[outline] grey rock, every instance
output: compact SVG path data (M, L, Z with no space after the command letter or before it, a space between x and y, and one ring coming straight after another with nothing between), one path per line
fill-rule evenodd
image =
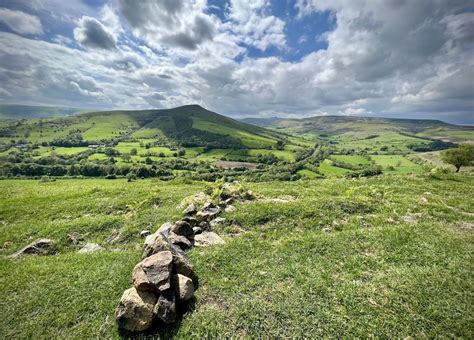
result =
M13 254L8 257L14 258L18 258L25 254L29 254L38 255L44 253L46 250L48 248L55 242L49 239L38 239L19 250Z
M198 234L202 233L202 229L199 227L193 227L193 230L195 235Z
M135 288L140 291L145 290L149 290L161 292L170 288L170 278L172 267L173 257L171 251L162 251L146 258L136 265L132 273L132 280Z
M79 253L90 253L100 251L104 249L104 248L99 245L95 243L88 243L77 252Z
M195 236L194 243L195 246L202 247L215 245L224 244L225 242L220 236L213 232L204 231L204 232Z
M180 274L177 274L172 276L171 281L171 286L174 291L175 291L177 296L180 301L186 301L193 297L194 291L194 286L193 282L190 278Z
M212 228L217 227L217 226L225 223L226 221L226 219L221 217L216 217L216 218L210 221L210 225Z
M187 249L191 248L192 244L190 240L184 236L175 234L176 233L171 232L169 236L169 240L172 244L177 246L183 249Z
M151 235L151 232L148 230L142 230L140 233L140 237L145 238L150 235Z
M225 209L225 212L229 213L233 212L237 210L235 207L236 206L231 205L227 205Z
M138 291L133 287L128 289L123 293L115 312L115 316L119 327L134 332L138 332L146 330L151 326L153 319L153 311L158 297L154 293L146 291Z
M169 222L164 222L160 227L157 232L162 233L166 235L167 235L173 226L173 224Z
M194 215L198 212L197 211L196 207L194 203L191 203L184 209L183 214L189 216Z
M188 222L181 220L176 222L175 223L171 228L171 232L177 235L183 236L189 239L193 239L194 238L194 234L193 230L191 226Z
M210 230L211 227L210 226L209 222L205 221L201 221L198 225L198 227L200 227L203 231L206 230Z
M170 324L176 321L176 295L175 291L170 289L163 292L158 299L153 311L156 316L162 320L165 324Z

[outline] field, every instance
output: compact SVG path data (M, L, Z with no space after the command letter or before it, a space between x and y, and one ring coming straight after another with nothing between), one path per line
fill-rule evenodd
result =
M353 180L337 178L285 182L245 183L258 197L254 202L237 205L237 211L223 216L241 223L243 231L238 237L230 237L231 227L221 227L216 231L227 240L225 245L206 248L195 248L189 252L199 277L199 288L194 302L177 325L158 331L162 336L193 337L225 336L257 337L263 334L270 337L311 337L452 338L473 338L473 275L473 203L474 176L467 174L452 174L434 178L426 174L406 175L388 175ZM3 297L0 306L0 334L5 338L120 338L112 313L122 292L130 286L130 272L140 257L142 242L138 233L144 229L156 229L162 222L176 220L181 213L177 206L182 199L213 184L204 182L144 180L129 183L125 180L77 179L42 183L34 180L0 180L0 255L0 289ZM6 257L33 239L47 236L57 242L50 255L39 257L27 256L17 262ZM105 247L105 251L81 255L76 252L84 242L96 242ZM67 239L74 232L81 237L76 246ZM110 235L120 235L117 242L106 243ZM390 164L391 159L379 159Z

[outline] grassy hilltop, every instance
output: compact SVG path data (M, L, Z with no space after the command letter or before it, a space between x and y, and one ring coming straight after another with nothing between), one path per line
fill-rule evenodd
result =
M237 211L222 215L241 224L240 230L224 225L215 230L227 241L225 245L194 249L189 252L199 278L199 285L193 305L177 325L160 331L161 335L183 337L223 336L330 337L450 337L472 338L473 273L472 260L474 219L472 214L474 181L472 175L463 174L434 177L424 175L390 175L352 180L338 178L292 182L270 182L245 184L258 196L254 202L237 205ZM3 337L32 338L119 338L113 312L122 291L130 286L130 272L140 257L143 240L138 235L142 229L155 229L163 222L178 219L182 211L176 206L183 198L214 184L202 182L145 180L129 183L124 180L89 179L85 180L62 180L44 183L28 180L0 181L0 245L0 290L2 294L0 328ZM11 260L5 258L30 240L48 236L58 242L50 255ZM86 242L96 242L107 248L102 252L78 255L77 250ZM73 244L68 236L75 233L80 244ZM111 236L121 235L109 243Z

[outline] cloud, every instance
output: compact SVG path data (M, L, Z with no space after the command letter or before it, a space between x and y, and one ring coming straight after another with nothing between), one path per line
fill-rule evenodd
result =
M116 49L116 43L115 38L107 29L103 24L96 19L88 16L83 16L78 22L78 26L74 30L74 38L82 45L86 47L101 49L110 50Z
M152 46L157 47L163 44L188 50L195 50L202 44L213 39L216 33L216 29L214 21L210 16L204 13L206 2L199 0L192 1L182 0L165 0L161 1L147 0L143 0L138 2L133 0L118 0L122 13L127 20L135 35L142 37L148 40Z
M0 8L0 21L7 26L13 31L20 34L31 34L31 35L43 33L41 22L39 18L21 11L6 9L8 8Z
M257 48L261 50L265 50L271 45L281 48L285 47L286 39L284 31L285 25L284 21L272 15L268 14L270 6L270 0L256 0L252 1L240 0L231 0L229 10L228 17L232 20L231 31L238 35L241 40L246 44Z

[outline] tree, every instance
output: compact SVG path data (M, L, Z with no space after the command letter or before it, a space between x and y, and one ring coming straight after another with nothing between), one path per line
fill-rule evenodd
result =
M122 153L122 155L121 155L123 160L126 162L130 162L131 158L131 155L128 153Z
M443 161L456 167L456 172L459 172L461 166L468 166L474 164L474 145L462 145L457 148L446 150L442 155Z
M130 151L130 154L134 156L138 155L137 154L137 149L136 148L132 148Z

